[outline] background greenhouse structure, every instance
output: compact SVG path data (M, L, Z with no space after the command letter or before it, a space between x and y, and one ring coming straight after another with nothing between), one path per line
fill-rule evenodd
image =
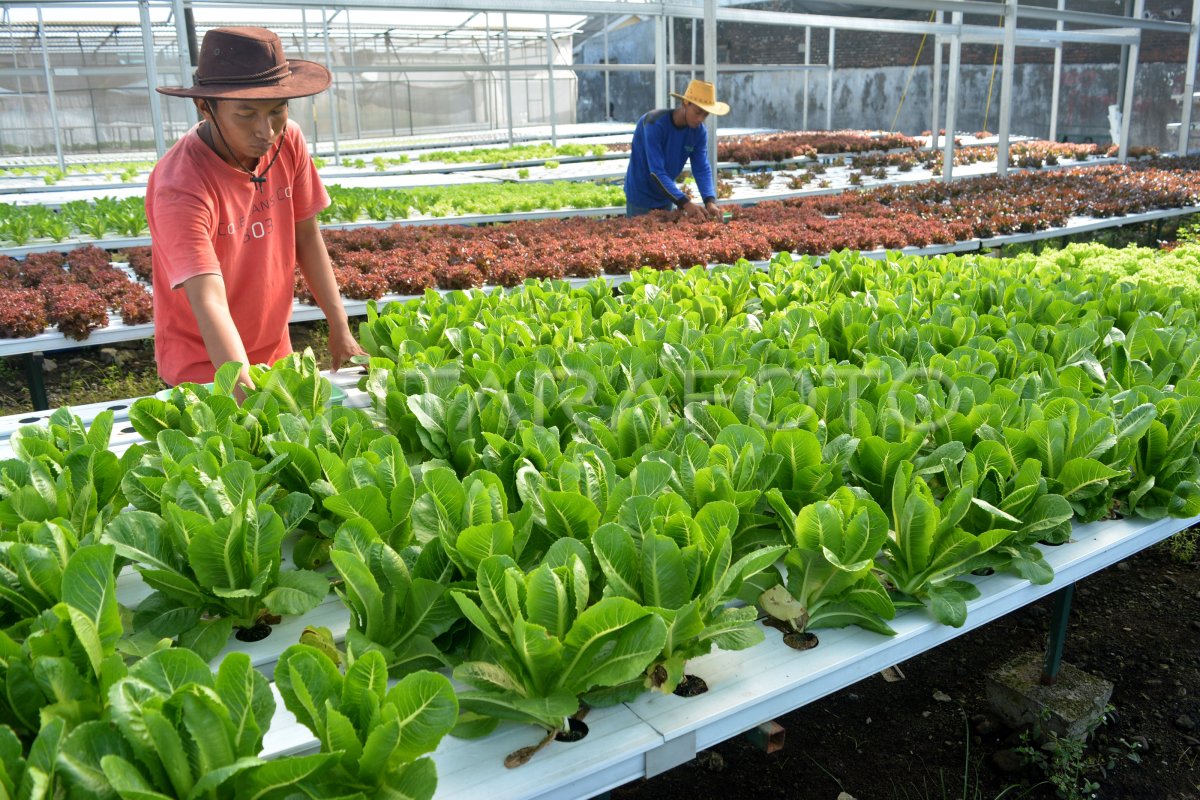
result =
M710 798L1200 798L1200 157L1196 152L1200 0L408 0L211 2L202 0L0 2L0 798ZM331 371L326 317L297 267L287 359L250 368L255 387L243 392L228 364L209 383L166 386L154 357L154 247L144 207L150 171L199 122L194 104L155 89L191 83L204 33L230 24L271 28L291 55L328 65L332 87L288 104L332 202L317 216L352 329L369 357ZM672 210L627 217L623 184L639 117L672 106L693 80L709 81L731 112L705 121L720 213L698 222ZM676 179L685 194L699 191L689 167Z

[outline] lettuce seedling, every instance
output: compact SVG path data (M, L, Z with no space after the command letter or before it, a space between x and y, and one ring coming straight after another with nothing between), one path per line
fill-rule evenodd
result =
M644 672L666 645L667 629L661 616L625 597L607 597L589 606L590 586L584 551L565 547L558 550L565 554L525 574L508 556L489 556L479 566L477 599L462 591L450 592L465 616L482 633L488 644L485 657L456 666L453 677L475 688L458 697L464 713L454 734L472 737L488 734L503 718L544 727L547 734L537 745L510 753L505 766L515 767L527 761L568 725L567 719L578 712L582 695L597 689L622 685Z
M888 536L888 517L874 501L846 487L841 487L826 501L808 504L795 514L777 489L767 493L768 499L791 546L784 560L787 572L786 583L768 588L759 596L759 603L768 615L785 623L797 634L812 628L837 628L854 625L885 635L895 634L886 621L895 617L895 608L884 587L874 573L875 559Z
M366 652L348 664L344 677L328 654L304 644L291 646L281 655L275 671L276 685L288 709L320 740L322 755L330 758L331 769L322 770L315 784L316 793L308 796L369 798L388 797L430 800L437 786L436 765L423 755L433 751L455 724L459 705L449 680L440 674L425 671L410 673L389 689L385 659L380 652Z

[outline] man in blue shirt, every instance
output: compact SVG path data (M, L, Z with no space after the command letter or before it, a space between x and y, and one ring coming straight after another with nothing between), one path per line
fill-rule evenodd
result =
M648 213L652 210L676 207L689 216L699 220L719 217L713 175L707 158L707 133L703 124L710 113L721 116L729 112L729 105L715 100L715 87L710 83L693 79L683 95L671 92L683 102L674 109L660 109L648 112L639 119L633 137L631 155L624 185L627 202L627 216L632 217ZM675 180L688 160L704 205L695 204L677 185Z

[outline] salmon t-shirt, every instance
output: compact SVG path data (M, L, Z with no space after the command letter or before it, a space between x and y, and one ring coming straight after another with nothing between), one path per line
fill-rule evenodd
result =
M331 203L309 154L300 128L290 120L280 140L282 149L260 188L246 174L223 160L199 137L197 124L160 159L150 175L145 202L152 243L153 291L156 359L160 376L171 386L184 381L210 382L215 372L182 283L200 274L217 274L223 277L229 309L251 364L271 363L291 352L288 324L293 306L296 222L310 219ZM258 162L259 174L274 153L274 148Z

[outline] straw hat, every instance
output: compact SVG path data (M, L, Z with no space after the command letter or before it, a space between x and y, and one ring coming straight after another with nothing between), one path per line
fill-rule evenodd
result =
M699 80L691 80L683 96L674 92L669 93L673 96L693 104L716 116L722 116L728 113L730 108L727 104L716 100L715 88L712 83Z
M331 84L331 74L324 66L311 61L286 59L280 37L270 30L254 27L212 28L204 36L192 87L158 87L156 91L170 96L198 98L265 100L284 99L310 96L325 90Z

